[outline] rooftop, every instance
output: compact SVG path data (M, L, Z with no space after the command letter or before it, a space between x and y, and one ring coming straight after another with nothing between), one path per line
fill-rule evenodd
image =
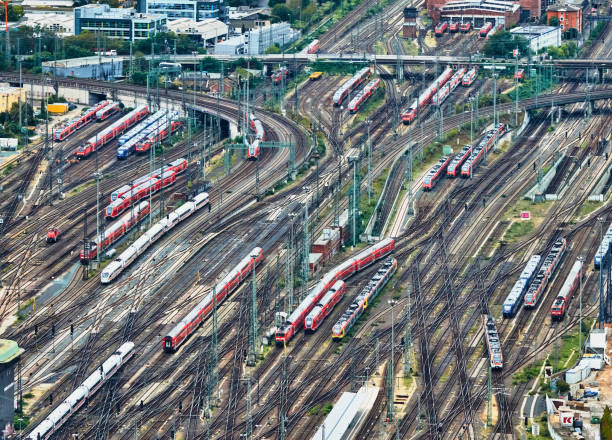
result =
M224 23L216 19L211 18L196 22L197 21L187 18L181 18L179 19L167 21L167 26L169 30L179 34L188 34L201 35L203 39L209 39L218 36L226 35L228 31L228 26Z
M145 13L141 13L129 8L110 8L110 6L106 4L88 4L74 9L80 11L80 18L100 18L125 19L158 19L165 18L166 15Z
M560 27L539 25L537 26L531 26L517 27L510 30L511 33L519 34L524 35L541 35L558 30Z
M12 361L19 357L24 351L23 349L18 346L17 342L10 340L4 339L0 339L0 363L4 364Z
M580 10L581 9L570 5L562 5L556 4L548 7L548 11L569 12L576 12Z
M68 68L77 67L85 65L91 65L101 63L110 63L114 61L116 63L121 62L124 58L121 56L116 57L106 56L91 56L87 57L82 57L78 58L44 62L42 63L43 67L54 68L52 67L63 68Z
M440 8L442 11L455 10L477 9L503 12L508 11L513 12L521 8L519 5L511 1L495 0L451 0Z

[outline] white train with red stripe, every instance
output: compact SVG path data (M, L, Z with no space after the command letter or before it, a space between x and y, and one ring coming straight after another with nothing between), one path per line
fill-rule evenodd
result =
M64 125L54 130L53 135L53 141L62 141L64 140L73 133L97 118L96 114L106 106L112 104L112 101L104 100L93 106L84 110L81 115L72 119Z
M375 244L339 265L324 275L320 281L312 288L306 297L291 314L283 325L275 331L275 342L280 345L288 343L291 339L304 325L305 318L331 288L338 280L345 280L352 275L367 267L391 253L394 249L395 242L390 237Z
M418 98L414 100L408 110L404 111L402 114L402 122L405 124L410 124L416 117L418 113L423 111L426 106L430 103L435 93L452 77L453 71L452 69L447 67L438 78L434 81L420 94Z
M483 325L485 332L485 339L487 344L487 348L489 353L490 365L492 369L503 369L503 356L500 338L493 317L488 315L483 315Z
M562 320L569 306L569 303L573 295L580 283L583 271L583 264L580 260L574 261L574 263L564 283L551 307L551 320Z
M469 157L471 153L471 145L468 144L464 146L462 150L450 161L447 167L446 175L450 177L458 177L460 174L462 165Z
M135 152L138 154L146 154L153 145L166 139L170 135L178 130L182 125L182 121L178 119L178 112L171 112L171 113L157 121L152 125L147 128L147 134L143 138L143 139L135 144Z
M537 304L539 298L543 296L548 283L552 278L559 264L565 253L566 247L566 241L563 237L556 240L546 258L540 267L536 275L531 283L527 292L524 298L524 303L526 308L534 308Z
M356 113L359 109L370 97L380 86L380 78L375 78L366 85L363 90L358 93L350 102L347 108L352 113Z
M466 71L465 67L460 69L456 71L447 83L433 96L432 101L434 105L441 105L456 88L460 83L462 78Z
M80 253L80 260L82 264L86 265L92 260L96 258L98 251L102 252L122 237L131 229L149 214L150 208L148 201L143 201L134 207L133 212L131 211L125 214L115 222L109 226L104 228L103 234L101 238L90 242L88 253L83 250Z
M23 438L27 440L46 440L52 437L73 414L84 405L87 406L88 401L102 385L106 383L132 356L134 352L134 343L130 342L125 342L119 348L88 376L82 384L78 387L39 424Z
M320 51L320 41L317 39L315 39L304 48L302 52L308 54L314 54Z
M247 160L256 160L259 158L261 147L261 143L264 139L265 135L265 131L262 123L254 114L250 113L248 117L250 129L254 132L253 139L251 142L247 142Z
M503 25L502 24L498 24L490 29L486 36L486 39L488 39L494 35L494 34L503 29Z
M119 111L119 103L117 102L112 102L96 112L96 117L97 121L103 121Z
M467 87L471 86L474 81L476 77L476 73L477 73L475 68L471 68L463 77L462 80L462 85Z
M156 223L141 236L104 269L101 274L101 283L106 284L110 283L118 276L135 260L163 235L204 206L208 206L210 211L209 198L208 193L202 193L195 196L193 200L188 201Z
M446 173L447 167L450 161L450 156L443 156L427 173L423 178L422 187L424 191L432 190L435 185L440 178Z
M470 156L461 167L461 176L466 178L470 176L473 171L479 164L486 154L503 135L506 131L506 127L504 123L499 123L492 129L487 131L479 143L473 150Z
M82 159L87 157L106 144L120 135L126 130L147 116L148 112L148 108L146 105L142 105L133 110L129 113L100 132L95 136L91 137L83 146L78 147L75 153L78 158Z
M369 77L371 72L369 67L365 67L357 72L338 89L334 94L332 100L334 106L340 106L343 101L348 97L350 92L356 88Z
M491 22L487 22L480 28L479 33L480 37L487 37L487 36L489 32L493 27L493 25Z
M305 332L315 332L325 318L342 298L346 291L346 287L344 281L338 280L331 288L305 318L304 325Z
M216 297L217 306L236 289L240 283L246 279L257 265L263 260L263 250L256 246L252 251L237 264L199 303L188 312L185 315L162 339L162 346L164 351L171 352L177 350L187 337L195 331L206 317L212 312L213 306L213 293Z

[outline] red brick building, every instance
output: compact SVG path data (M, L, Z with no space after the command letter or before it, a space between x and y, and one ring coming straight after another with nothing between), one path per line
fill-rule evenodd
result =
M470 21L475 28L480 28L487 22L491 22L496 25L501 24L506 28L514 25L520 21L520 6L514 2L495 0L451 0L433 11L432 18L436 24L443 20L462 22Z
M405 38L417 38L417 25L418 9L411 7L406 7L403 11L404 22L402 29L402 36Z
M553 5L547 8L547 24L552 17L558 18L563 31L563 33L574 27L580 33L582 33L582 24L583 18L581 9L570 5Z

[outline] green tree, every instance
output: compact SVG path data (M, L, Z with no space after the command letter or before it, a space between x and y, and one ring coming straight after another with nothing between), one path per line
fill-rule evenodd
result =
M606 406L601 420L600 427L600 434L602 440L612 440L612 415L608 406Z
M280 54L281 52L281 50L278 44L275 43L275 44L269 47L265 50L265 54Z
M529 48L527 40L522 37L514 35L509 32L501 30L488 38L483 49L484 53L489 56L495 56L500 57L511 56L513 50L518 48L519 52L524 55L528 53Z
M549 22L549 26L553 26L556 27L560 26L560 22L558 18L553 16L554 17L550 17Z
M277 17L280 21L290 21L290 20L292 16L292 11L289 7L284 4L277 4L272 8L271 12L273 17Z
M24 10L22 6L16 5L8 4L7 10L8 14L8 22L15 22L21 19L24 14ZM0 7L0 19L5 22L5 14L4 7Z

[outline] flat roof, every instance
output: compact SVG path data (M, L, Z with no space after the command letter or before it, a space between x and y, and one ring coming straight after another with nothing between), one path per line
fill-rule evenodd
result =
M20 356L24 351L23 349L18 346L17 342L11 340L5 339L0 339L0 364L8 363L14 360Z
M123 56L103 56L99 57L96 55L91 56L71 59L44 62L41 64L45 67L52 68L56 67L59 68L68 68L92 65L98 64L99 62L103 64L110 63L119 63L123 62Z
M542 35L547 33L556 31L562 29L559 27L539 25L535 26L529 26L517 27L510 30L511 33L519 34L532 35Z

